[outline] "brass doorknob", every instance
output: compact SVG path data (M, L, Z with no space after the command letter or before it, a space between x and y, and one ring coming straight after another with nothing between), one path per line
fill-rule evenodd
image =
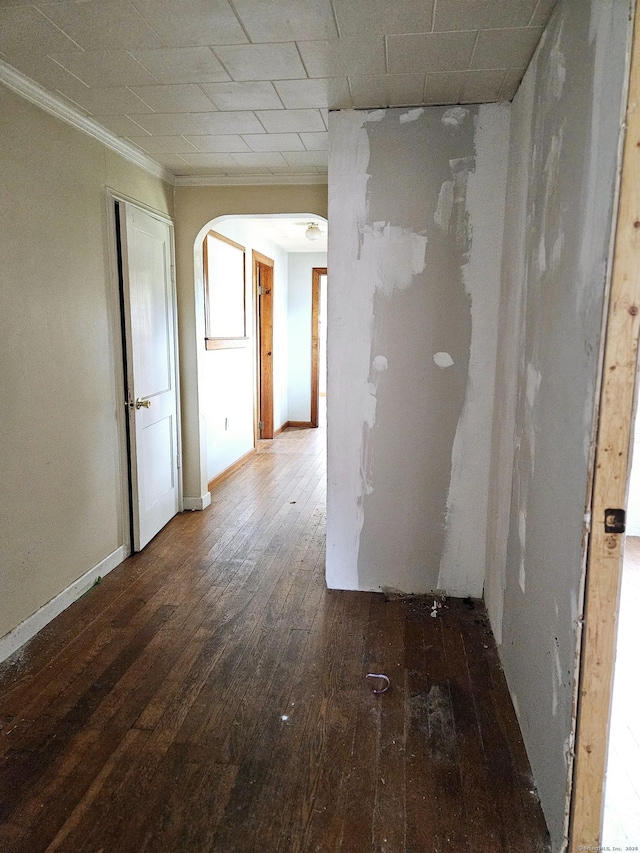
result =
M135 403L136 409L144 408L148 409L151 405L151 400L138 398Z

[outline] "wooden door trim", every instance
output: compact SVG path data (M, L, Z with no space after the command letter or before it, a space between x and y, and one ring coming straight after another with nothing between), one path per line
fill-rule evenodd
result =
M630 445L633 432L640 318L640 18L637 1L634 27L621 180L610 293L606 318L606 333L595 463L591 519L585 585L585 613L580 664L576 742L569 834L570 851L600 849L604 784L606 767L624 535L605 531L605 509L626 507L629 475Z
M256 414L254 431L257 438L270 439L274 438L273 397L273 362L271 354L268 365L263 357L263 351L267 343L269 352L273 353L273 278L274 260L252 249L253 288L255 304L256 328L256 355L257 363L256 386ZM271 284L269 296L270 321L265 323L265 312L261 309L261 305L267 305L261 299L258 292L259 280L259 271L261 266L270 271L271 277ZM263 420L263 427L260 431L259 420Z
M311 410L310 414L311 426L315 428L319 427L319 321L321 284L320 279L322 275L327 275L327 268L312 268L312 309L311 332L312 336L311 351Z

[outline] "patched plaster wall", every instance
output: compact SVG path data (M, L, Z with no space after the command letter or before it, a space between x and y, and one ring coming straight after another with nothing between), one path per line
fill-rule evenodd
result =
M328 475L327 580L329 587L375 590L388 587L411 593L442 589L453 595L481 595L484 579L487 496L509 122L508 105L331 113L330 120L329 218L332 230L329 252L328 321Z
M509 168L497 382L496 386L485 598L555 849L562 849L567 788L571 767L577 645L581 615L585 520L590 482L601 328L614 204L630 10L629 0L563 0L558 5L511 108L512 139Z

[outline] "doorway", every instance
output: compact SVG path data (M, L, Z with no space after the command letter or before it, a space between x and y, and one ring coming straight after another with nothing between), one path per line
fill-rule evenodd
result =
M313 268L312 273L312 352L311 383L311 427L318 428L321 414L321 401L326 402L326 343L327 267L323 268ZM326 417L326 408L323 413Z
M139 552L181 509L179 405L178 391L176 331L176 306L173 270L173 232L171 222L131 203L114 197L115 232L122 338L124 385L123 405L125 416L127 484L131 549Z
M258 365L257 371L258 379L258 408L259 416L257 432L260 439L274 439L273 386L273 297L274 261L253 249L253 274L257 322L258 343L257 347Z

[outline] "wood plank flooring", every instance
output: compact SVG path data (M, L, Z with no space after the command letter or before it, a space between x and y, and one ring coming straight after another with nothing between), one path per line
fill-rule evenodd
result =
M258 454L215 490L210 510L178 515L142 552L126 561L0 668L0 853L266 853L303 851L342 852L540 853L549 849L548 836L483 605L477 601L434 601L433 597L387 599L381 594L327 591L324 585L324 430L288 430L274 441L261 443ZM387 673L392 685L386 693L374 695L367 673Z

